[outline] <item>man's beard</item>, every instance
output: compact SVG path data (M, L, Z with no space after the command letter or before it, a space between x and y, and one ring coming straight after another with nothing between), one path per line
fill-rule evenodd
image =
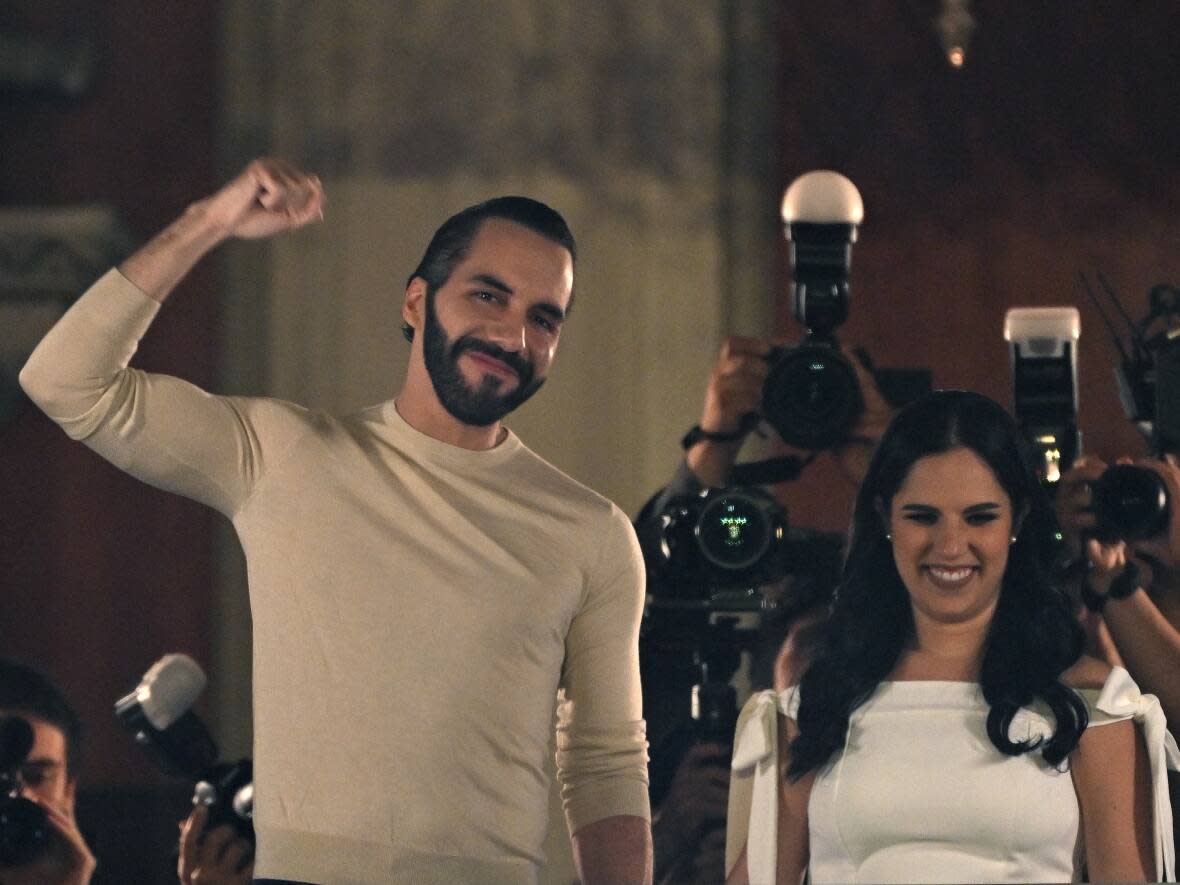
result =
M434 308L434 291L427 292L423 344L425 365L438 399L449 414L464 424L481 427L492 425L528 400L543 384L544 378L535 378L533 364L524 357L472 336L461 336L452 342L438 321ZM506 382L498 377L486 374L478 388L474 388L467 382L457 360L464 351L478 352L497 359L512 368L517 373L517 385L505 395L498 392Z

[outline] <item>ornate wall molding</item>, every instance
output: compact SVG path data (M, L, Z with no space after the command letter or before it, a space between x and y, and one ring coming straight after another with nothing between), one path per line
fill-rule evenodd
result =
M98 276L129 251L132 239L111 208L102 206L32 208L0 208L0 337L0 426L17 413L25 401L17 381L19 371L37 343L74 300Z

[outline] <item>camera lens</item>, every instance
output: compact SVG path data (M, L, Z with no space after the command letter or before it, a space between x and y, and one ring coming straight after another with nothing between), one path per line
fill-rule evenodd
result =
M20 797L4 796L0 798L0 867L10 867L25 864L37 858L48 842L49 831L47 818L42 808L29 800Z
M772 527L763 510L755 501L739 492L714 499L702 509L696 528L696 533L702 554L710 562L723 569L738 570L747 568L758 562L768 550L772 539Z
M1092 486L1092 506L1096 519L1095 537L1107 543L1117 540L1141 540L1159 535L1167 529L1169 517L1169 503L1167 490L1160 476L1150 469L1132 465L1117 465L1107 469Z
M864 408L855 371L844 357L833 347L811 344L805 345L784 351L771 368L763 389L763 413L785 442L806 449L817 450L827 448L845 440Z

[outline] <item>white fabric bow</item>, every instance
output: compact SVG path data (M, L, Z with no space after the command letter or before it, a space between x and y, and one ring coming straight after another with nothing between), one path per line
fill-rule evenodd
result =
M747 791L731 787L729 826L734 839L727 839L727 875L736 862L742 848L746 849L749 880L753 885L774 885L777 856L778 723L779 699L773 691L767 690L752 696L743 709L736 728L732 765L735 784L753 782L748 801L739 794Z

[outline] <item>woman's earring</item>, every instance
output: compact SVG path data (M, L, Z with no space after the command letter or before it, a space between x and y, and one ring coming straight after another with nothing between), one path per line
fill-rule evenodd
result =
M887 532L886 531L885 536L887 542L892 543L892 538L891 533Z
M1017 537L1016 535L1012 535L1011 537L1010 535L1010 545L1016 543Z

